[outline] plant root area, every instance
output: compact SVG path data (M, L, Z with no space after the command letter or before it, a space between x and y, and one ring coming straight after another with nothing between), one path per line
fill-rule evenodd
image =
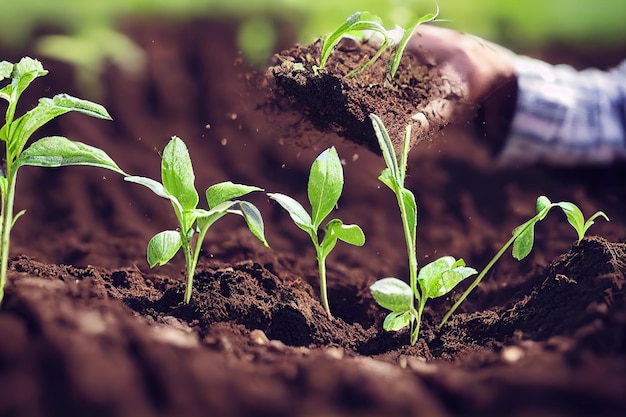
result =
M219 21L163 22L132 20L121 27L145 52L145 64L139 73L129 73L109 64L103 73L102 96L94 97L76 88L76 70L54 61L43 61L50 74L36 82L24 100L25 111L35 105L38 97L65 92L104 103L114 119L113 123L70 114L59 118L38 135L63 135L103 148L126 172L160 179L160 152L173 134L181 137L189 147L200 195L213 183L228 180L262 187L268 192L283 192L305 203L309 165L330 140L345 163L345 188L335 214L345 222L361 224L368 240L363 248L339 244L328 260L329 299L334 318L329 320L320 304L314 251L307 235L293 224L286 213L261 193L249 196L264 215L269 250L253 238L239 216L224 217L209 230L197 269L191 303L182 304L185 286L182 255L169 265L150 270L145 259L146 242L156 233L177 227L170 203L110 172L80 167L53 169L23 168L18 179L16 209L28 211L14 226L9 280L0 313L0 416L430 416L626 416L626 260L625 166L587 167L501 166L472 133L461 128L447 129L411 149L407 187L414 191L419 209L418 258L421 265L445 254L464 258L469 265L481 270L510 236L512 229L533 216L538 195L577 203L586 215L603 209L612 221L597 220L590 232L595 235L575 245L575 234L561 213L554 212L536 226L536 242L530 257L518 263L507 253L447 324L439 328L441 318L468 283L426 307L419 342L410 347L408 330L388 334L380 329L386 312L376 305L367 287L384 276L408 277L402 229L394 196L376 180L384 161L374 153L349 141L321 138L320 129L302 129L302 142L290 142L298 111L285 116L285 129L278 117L270 124L260 106L265 97L252 70L241 63L236 44L237 22ZM366 85L380 84L379 74L366 72L358 76ZM17 61L26 52L7 49L3 59Z

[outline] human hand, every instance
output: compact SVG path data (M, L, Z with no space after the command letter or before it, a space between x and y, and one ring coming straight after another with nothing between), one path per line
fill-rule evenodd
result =
M463 123L472 119L477 109L482 113L486 137L495 142L500 141L515 106L516 82L515 71L511 52L499 46L477 37L453 30L430 25L419 25L406 47L405 54L410 54L426 65L440 67L442 77L455 86L455 94L445 99L430 103L421 116L415 117L418 133L429 133L450 123ZM499 147L499 143L489 143L494 148Z

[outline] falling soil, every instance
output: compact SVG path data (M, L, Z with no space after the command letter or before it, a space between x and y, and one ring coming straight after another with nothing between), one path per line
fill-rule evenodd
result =
M410 155L407 187L414 191L419 206L418 255L420 265L444 254L462 258L480 270L509 237L512 229L532 216L537 195L576 202L586 215L604 209L612 222L597 221L590 231L602 236L574 244L574 233L560 214L551 214L536 227L536 244L529 258L517 263L507 253L447 324L437 325L462 288L426 307L420 341L410 347L408 332L386 333L380 327L385 314L371 298L367 287L383 276L407 277L404 241L394 197L376 180L384 164L377 155L352 143L358 127L334 120L329 126L312 126L310 135L293 147L269 125L249 82L255 78L236 55L236 23L223 21L174 23L131 21L122 28L146 53L145 69L135 76L109 66L104 73L105 95L99 99L114 117L114 123L73 115L62 116L40 135L62 134L104 149L126 172L159 178L159 153L173 134L182 137L189 147L199 190L222 180L258 185L268 191L286 193L305 203L309 166L328 140L335 144L344 162L346 185L335 215L363 227L368 240L362 249L339 244L328 260L329 299L334 318L329 320L319 302L315 255L307 236L293 224L286 213L260 193L250 197L263 213L270 250L254 239L237 216L221 219L208 233L195 278L191 303L184 304L183 258L179 256L167 267L148 269L144 247L153 234L176 227L169 203L111 173L89 168L23 169L18 180L16 208L28 211L15 225L9 279L0 314L0 416L386 416L616 416L626 414L626 319L625 254L626 218L622 209L626 196L624 165L570 169L500 166L468 131L446 129L435 140L419 142ZM55 62L43 62L50 71L25 98L24 106L33 107L38 96L67 92L83 97L86 93L74 90L73 71ZM293 124L306 111L290 108L285 117L302 136L308 132ZM351 140L319 139L327 129ZM25 52L13 50L2 59L18 60ZM404 119L418 109L402 105ZM360 109L364 124L371 109Z

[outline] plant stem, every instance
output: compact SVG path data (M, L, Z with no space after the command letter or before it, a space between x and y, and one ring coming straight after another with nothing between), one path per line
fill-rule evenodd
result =
M519 236L518 234L514 234L504 245L489 262L486 266L472 283L444 316L439 326L441 328L460 305L480 282L493 266L500 258L505 252L514 242Z
M0 243L1 248L0 253L0 304L4 296L4 290L7 280L8 265L10 242L10 236L13 220L13 214L14 196L16 180L15 174L11 173L10 160L7 158L7 184L6 195L2 195L2 233Z
M191 240L186 236L184 236L182 242L182 246L185 258L186 272L187 280L184 297L184 303L189 304L192 294L193 281L196 264L196 262L194 262L194 258L191 245Z
M422 297L420 300L419 305L416 316L416 326L414 330L412 331L411 336L411 345L414 345L417 341L419 337L419 334L421 323L422 314L425 307L427 297Z
M321 254L322 250L320 246L316 245L317 258L318 262L318 266L320 281L320 291L322 304L327 314L329 319L333 319L330 309L327 291L326 281L326 273L325 258Z

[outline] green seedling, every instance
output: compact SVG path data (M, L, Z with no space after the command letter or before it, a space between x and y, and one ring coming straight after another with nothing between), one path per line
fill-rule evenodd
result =
M199 257L201 245L208 230L217 220L230 213L243 216L251 232L267 247L267 243L264 234L264 225L260 212L252 203L235 199L255 191L263 191L261 188L229 182L218 183L208 188L205 192L209 210L198 208L199 197L195 187L195 176L187 147L181 139L174 136L163 150L161 168L162 182L139 176L127 176L124 180L145 186L159 196L169 200L174 209L179 225L178 230L168 230L158 233L149 241L147 249L147 259L150 267L165 265L182 249L185 258L187 283L184 298L184 303L189 303L191 299L194 274Z
M580 243L588 229L594 224L594 220L601 217L608 221L610 220L603 211L598 211L585 221L582 211L574 204L570 202L561 202L553 203L545 196L541 196L537 198L536 207L536 215L526 222L514 229L511 237L489 262L472 283L450 309L443 318L440 326L442 326L486 275L493 266L508 249L512 245L512 254L515 259L521 260L528 256L532 249L534 242L534 228L537 223L545 218L550 210L556 207L561 208L570 224L575 230L578 237L577 244Z
M357 12L352 15L340 26L333 32L324 39L319 66L314 67L315 72L323 70L334 48L342 38L346 37L355 39L361 41L367 39L372 36L372 32L382 37L382 41L375 55L369 60L358 67L347 75L348 78L354 77L372 64L389 48L395 46L395 52L392 59L388 63L388 67L390 78L395 76L408 41L413 34L415 30L420 24L433 21L437 18L439 11L438 5L436 12L427 14L421 17L411 26L406 29L396 26L393 31L396 36L391 36L392 30L388 30L383 26L382 21L379 17L369 12ZM399 37L399 41L395 40Z
M397 331L408 326L411 330L411 345L418 340L422 314L428 299L448 294L459 282L476 273L474 269L466 266L462 259L457 260L450 256L444 256L424 266L418 271L416 252L417 206L414 194L404 187L411 134L411 125L406 126L403 147L399 162L388 133L380 118L374 114L370 115L386 166L378 179L394 192L399 207L406 244L409 267L409 284L395 277L389 277L376 281L370 288L372 295L380 306L391 311L384 320L383 328L388 331ZM415 299L419 304L415 309Z
M5 161L4 172L0 172L0 192L2 196L0 233L0 301L2 301L7 275L11 231L17 219L26 212L23 210L14 215L14 204L17 174L20 167L27 165L43 167L56 167L72 165L80 165L93 166L108 169L121 174L126 175L105 152L97 148L59 136L52 136L39 139L25 149L27 143L35 131L56 117L72 111L103 119L112 119L105 108L98 104L63 94L56 95L52 98L41 98L36 107L16 118L16 110L19 98L26 88L38 77L45 76L47 72L39 61L25 56L16 64L5 61L0 62L0 85L7 80L11 81L0 89L0 97L8 102L4 124L0 129L0 139L5 143Z
M323 229L319 230L320 226L336 205L341 195L344 182L342 165L335 148L331 147L322 152L316 159L312 165L308 185L308 196L311 207L311 216L298 201L286 195L278 193L271 193L267 195L284 208L298 227L308 233L315 247L319 271L321 299L328 316L332 318L328 300L326 284L326 259L339 240L361 247L365 242L365 236L361 228L354 224L344 224L340 219L333 219L327 222Z

